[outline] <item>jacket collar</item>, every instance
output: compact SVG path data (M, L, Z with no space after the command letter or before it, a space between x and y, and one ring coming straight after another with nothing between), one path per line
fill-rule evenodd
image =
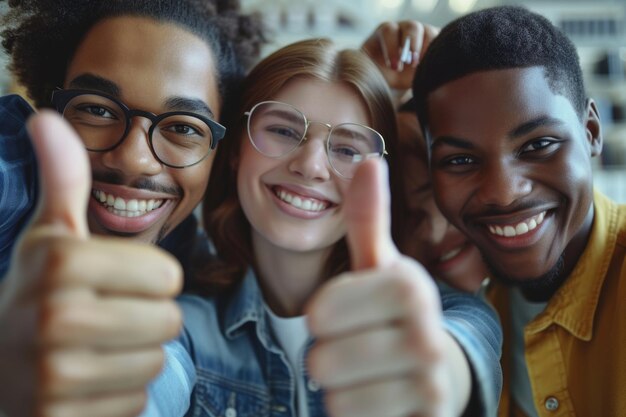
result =
M543 313L527 326L527 330L531 333L539 332L545 329L552 323L556 323L581 340L588 341L592 339L594 319L600 295L614 249L616 244L618 221L617 205L596 190L594 194L594 220L589 240L583 253L573 271L557 292L552 297Z
M234 338L245 331L246 324L255 325L258 327L259 336L263 339L268 335L269 328L267 326L267 322L262 294L253 270L249 268L244 278L235 290L226 307L223 324L226 336L230 338Z

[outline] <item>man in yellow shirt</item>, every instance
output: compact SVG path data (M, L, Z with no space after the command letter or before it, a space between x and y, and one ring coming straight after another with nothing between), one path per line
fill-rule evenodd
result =
M478 246L497 281L489 293L500 314L505 333L503 364L505 383L499 415L556 416L626 416L626 226L626 209L593 190L591 159L601 153L602 143L600 120L595 102L585 96L582 74L576 49L563 33L544 18L523 8L506 6L483 10L463 17L445 27L430 46L418 68L413 87L418 113L430 152L430 167L436 200L445 216Z

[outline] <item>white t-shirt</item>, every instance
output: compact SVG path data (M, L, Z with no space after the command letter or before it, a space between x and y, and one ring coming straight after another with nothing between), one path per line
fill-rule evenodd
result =
M307 389L304 382L304 376L302 372L302 362L304 359L304 352L309 336L309 332L306 323L306 316L301 316L285 318L277 316L267 305L265 306L273 332L277 339L279 344L284 351L291 368L294 372L294 378L296 382L296 400L299 417L309 417L307 402Z
M513 399L519 408L529 417L538 417L533 398L531 385L526 364L525 357L524 327L544 310L547 304L546 302L537 303L528 301L517 287L510 290L510 303L512 334L511 393Z

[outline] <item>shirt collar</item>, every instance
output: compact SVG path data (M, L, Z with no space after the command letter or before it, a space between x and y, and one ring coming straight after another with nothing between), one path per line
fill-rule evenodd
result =
M594 219L591 234L585 250L571 274L551 299L544 312L526 328L532 334L543 330L553 323L560 325L574 336L582 340L588 341L592 339L594 318L603 284L605 279L617 238L617 206L602 194L596 191L594 195Z
M250 268L244 278L237 288L226 308L224 319L224 324L227 337L234 338L243 331L243 327L248 323L257 324L261 334L267 334L267 326L265 314L263 298L254 273Z

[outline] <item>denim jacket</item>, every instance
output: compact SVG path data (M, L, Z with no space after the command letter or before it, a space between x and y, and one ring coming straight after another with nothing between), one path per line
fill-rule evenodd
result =
M282 350L272 334L261 293L253 273L249 272L232 296L216 299L184 294L179 300L184 316L184 328L179 338L165 346L166 364L162 373L150 387L148 405L142 416L251 417L297 417L296 388L292 370ZM496 316L492 309L474 296L446 291L442 296L446 328L457 340L464 349L472 367L474 385L471 416L495 415L501 384L501 375L499 363L502 336ZM314 382L308 379L304 356L300 365L305 376L310 417L321 417L326 415L323 404L322 392Z
M17 95L0 96L0 281L8 269L11 253L18 236L30 218L35 208L37 193L37 166L34 152L26 130L26 119L35 112L24 99Z

